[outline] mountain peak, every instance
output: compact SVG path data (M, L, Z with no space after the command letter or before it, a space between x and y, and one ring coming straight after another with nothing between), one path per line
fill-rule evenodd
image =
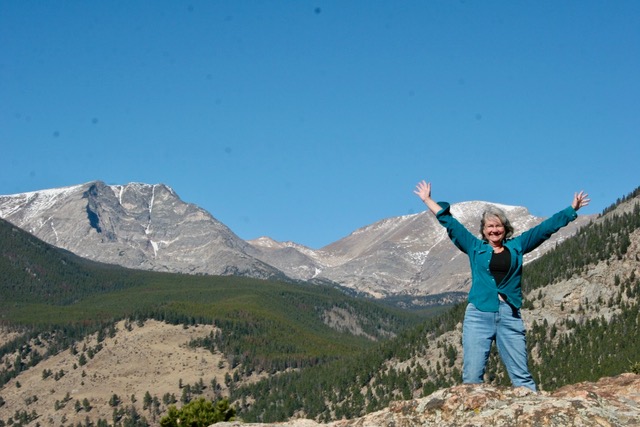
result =
M285 247L285 244L284 244L266 236L260 236L262 237L246 241L250 244L256 247L268 248L273 249L279 249Z
M109 185L101 181L93 181L81 185L0 197L0 216L35 235L46 242L68 250L80 256L101 262L121 265L129 268L197 274L244 275L261 278L281 277L282 273L246 253L247 244L205 210L184 202L179 198L172 188L164 184L131 183L123 185Z

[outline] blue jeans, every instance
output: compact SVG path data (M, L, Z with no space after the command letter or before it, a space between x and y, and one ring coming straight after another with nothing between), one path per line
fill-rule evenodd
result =
M499 354L511 379L513 386L523 386L536 391L536 385L529 371L526 346L525 328L519 310L501 301L498 312L483 312L477 309L473 304L469 303L466 309L463 327L463 383L482 383L492 343L495 339Z

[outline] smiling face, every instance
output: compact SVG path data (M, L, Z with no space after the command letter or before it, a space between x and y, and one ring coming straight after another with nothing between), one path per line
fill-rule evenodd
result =
M483 230L483 235L486 240L493 246L501 246L503 241L505 238L505 228L503 224L498 217L490 217L485 220Z

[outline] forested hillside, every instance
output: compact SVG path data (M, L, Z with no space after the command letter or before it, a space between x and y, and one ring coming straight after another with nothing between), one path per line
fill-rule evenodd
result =
M640 190L637 189L627 196L618 200L616 204L606 209L603 214L588 227L584 227L570 239L563 242L540 259L527 267L526 275L523 279L523 290L527 292L561 279L567 279L584 271L590 266L602 262L609 262L613 260L621 260L628 252L634 231L640 228Z
M47 244L1 218L0 219L0 288L0 299L20 303L27 302L31 303L44 302L51 304L69 304L90 295L136 286L139 282L134 270L129 270L86 260L71 253ZM3 311L3 320L10 321L12 317ZM0 309L4 311L8 307L4 305Z
M45 243L0 219L0 361L0 426L5 422L14 424L33 419L33 415L23 417L35 410L42 396L27 395L23 403L24 409L9 419L1 415L9 409L3 403L9 400L7 393L29 393L20 386L21 375L37 368L43 361L63 353L70 353L76 363L59 371L69 373L104 351L104 341L115 337L118 332L117 323L126 320L126 325L143 325L150 319L190 328L199 325L209 325L215 329L210 334L193 339L189 346L204 348L225 356L224 366L231 375L221 389L226 391L250 377L318 365L353 356L417 323L420 319L416 314L399 310L368 300L351 297L334 288L300 283L279 282L237 277L198 276L144 272L87 261ZM42 373L43 381L55 375L57 383L62 373ZM61 413L63 405L45 410ZM166 411L168 403L158 407ZM182 391L176 383L176 394Z

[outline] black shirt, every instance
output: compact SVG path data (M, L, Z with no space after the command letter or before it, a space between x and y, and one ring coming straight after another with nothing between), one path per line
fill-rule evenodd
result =
M489 269L495 280L498 285L502 282L507 275L509 271L511 262L511 256L510 252L508 248L504 247L503 251L499 253L494 252L489 265Z

